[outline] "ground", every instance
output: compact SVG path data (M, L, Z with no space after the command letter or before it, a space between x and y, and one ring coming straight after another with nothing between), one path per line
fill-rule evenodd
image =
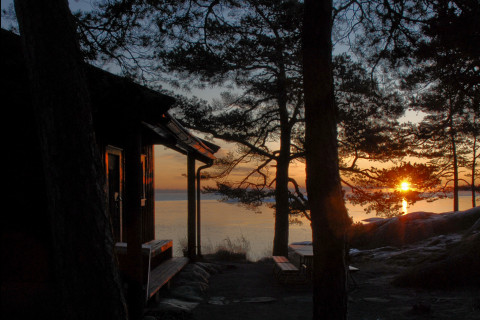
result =
M356 285L350 282L348 313L348 319L382 320L423 319L480 319L480 288L466 287L444 290L425 290L395 287L391 283L393 278L407 268L410 263L434 252L436 247L440 251L445 244L460 238L458 234L434 240L437 246L430 246L430 250L425 250L425 243L399 248L390 247L352 252L351 264L361 269L353 275ZM220 267L221 271L211 276L208 281L208 287L190 312L175 313L174 319L213 320L247 320L252 319L271 320L296 320L312 318L311 284L280 284L273 275L273 263L269 261L254 263L209 261ZM149 315L160 317L161 311L152 306Z

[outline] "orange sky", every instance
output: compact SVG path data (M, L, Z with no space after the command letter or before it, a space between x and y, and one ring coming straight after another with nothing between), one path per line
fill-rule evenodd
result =
M157 144L154 148L155 156L155 189L186 190L187 186L187 180L186 176L187 168L187 157L180 153ZM302 188L305 186L305 164L297 162L290 165L290 176L296 180ZM241 178L245 171L239 169L238 173L233 175L232 178ZM215 186L214 181L206 181L202 183L202 187L207 186ZM224 155L227 151L224 144L218 155ZM200 166L205 165L202 162L196 161L196 169ZM365 166L372 166L374 163L364 163ZM386 166L387 165L379 162L378 167Z
M186 174L187 166L187 157L180 153L160 145L154 145L154 152L155 165L154 172L155 175L154 180L156 189L187 189L187 179L181 174Z
M187 168L187 156L160 145L154 146L155 158L155 189L186 190L187 186L187 180L186 176ZM290 165L290 176L296 180L302 188L305 186L305 164L297 162ZM228 144L224 142L216 140L214 143L218 144L222 148L217 152L216 156L224 156L230 150L234 148L234 144ZM402 119L405 121L418 121L419 117L415 112L407 112L407 115ZM387 167L387 164L379 163L376 164L365 161L358 164L369 167L374 165L378 167ZM201 186L215 186L214 181L204 181ZM246 172L240 169L235 176L239 178ZM197 160L196 165L197 168L204 164ZM412 159L411 162L419 162L418 159ZM198 137L203 137L199 133Z
M184 155L160 145L156 145L154 148L155 164L155 189L166 189L185 190L187 187L187 178L184 176L187 171L187 157ZM290 168L290 175L300 184L304 187L305 181L305 168L303 164L299 163L293 163ZM220 143L221 147L222 147L216 155L217 156L225 155L228 151L229 146L226 144ZM212 181L202 182L202 186L213 186L216 184ZM200 166L205 165L202 162L196 161L196 169ZM235 176L240 177L242 170L238 170L241 171Z

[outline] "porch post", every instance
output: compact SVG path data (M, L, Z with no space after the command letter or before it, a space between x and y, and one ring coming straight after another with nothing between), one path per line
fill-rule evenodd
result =
M124 199L126 218L127 264L127 281L128 285L127 296L127 301L129 316L130 319L141 319L142 317L145 300L145 294L143 290L142 232L141 198L142 192L141 146L142 142L139 122L133 121L126 133L125 162L125 199Z
M201 247L201 202L200 204L201 198L201 179L200 172L202 168L201 166L197 171L196 179L196 239L197 251L196 251L198 258L202 258Z
M188 243L187 248L188 252L188 256L191 260L196 258L195 242L196 240L196 217L195 194L195 159L192 153L189 152L187 160L187 176L188 181L187 185L188 197L188 220L187 224L188 234Z
M201 170L211 167L213 164L213 162L199 167L197 170L197 177L196 175L197 183L197 194L196 192L197 198L196 216L197 222L196 220L197 228L196 230L197 234L197 244L196 242L197 248L197 254L200 259L202 257L201 248Z

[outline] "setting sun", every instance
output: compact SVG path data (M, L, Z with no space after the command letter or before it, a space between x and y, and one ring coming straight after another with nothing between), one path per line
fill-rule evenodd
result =
M410 183L405 181L401 183L400 188L403 191L408 191L410 188Z

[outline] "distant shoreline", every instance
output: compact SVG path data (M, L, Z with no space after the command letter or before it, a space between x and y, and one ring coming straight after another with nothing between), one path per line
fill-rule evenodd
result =
M179 189L155 189L155 201L180 201L187 200L187 191ZM219 200L223 197L221 195L212 193L205 193L201 192L201 200ZM460 197L471 197L471 190L462 190L458 193ZM480 191L476 191L476 198L480 198ZM453 198L453 194L449 194L446 198ZM235 199L228 202L236 203ZM274 199L270 199L265 202L270 202Z

